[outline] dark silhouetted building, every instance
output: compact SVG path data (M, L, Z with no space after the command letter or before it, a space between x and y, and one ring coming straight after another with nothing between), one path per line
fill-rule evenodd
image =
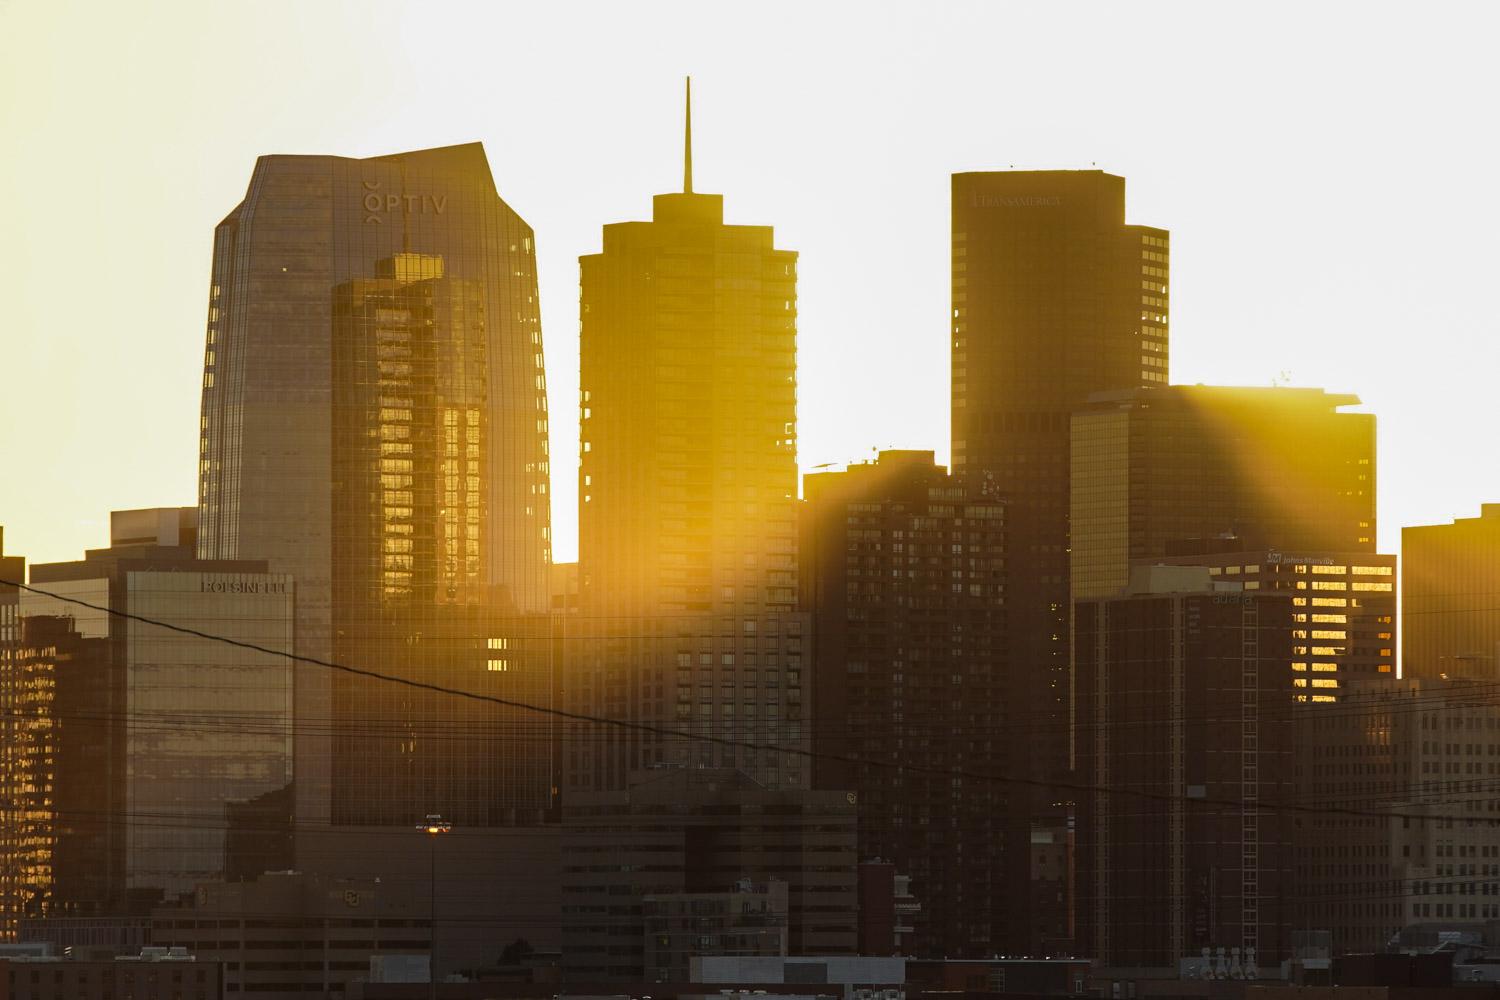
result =
M142 912L163 895L188 891L197 880L223 877L235 806L269 793L286 792L292 780L292 666L295 586L288 575L267 572L264 561L199 561L194 554L195 508L114 512L110 548L88 551L82 561L31 566L31 589L20 595L21 641L10 668L0 676L7 711L0 794L13 810L1 865L6 910L16 917L82 917ZM232 643L173 630L169 625L230 639Z
M564 801L562 901L564 974L575 982L643 982L645 976L648 899L687 894L730 894L744 878L756 886L780 879L788 889L788 954L853 955L857 943L856 817L853 793L764 788L742 773L726 769L666 768L636 774L638 781L629 790L569 794Z
M1302 552L1375 553L1375 416L1343 411L1359 398L1315 389L1196 386L1145 389L1096 396L1072 420L1072 587L1076 600L1111 596L1127 583L1132 562L1172 555L1177 545L1205 539L1234 538L1239 549Z
M1297 815L1298 844L1296 874L1298 924L1329 931L1334 954L1383 951L1399 935L1413 944L1492 940L1500 906L1500 825L1488 818L1496 811L1495 775L1500 773L1500 709L1488 684L1470 680L1356 678L1345 685L1337 711L1304 705L1298 712L1297 801L1329 806L1331 811Z
M788 900L786 883L777 879L758 885L742 878L731 890L718 892L654 893L643 898L645 982L689 982L691 958L695 956L786 956L788 935Z
M211 559L261 559L298 580L297 647L303 655L486 696L546 705L550 696L550 657L534 662L514 647L527 638L515 618L548 611L550 555L548 421L532 230L497 194L484 149L475 143L367 158L275 155L258 159L245 199L216 229L205 348L199 481L200 555ZM544 818L553 785L547 732L531 713L301 664L297 668L297 745L296 816L300 831L337 826L408 826L430 812L471 827L538 823Z
M202 884L176 904L153 909L151 940L154 946L183 948L205 961L225 963L225 993L248 1000L271 1000L300 992L341 998L352 982L369 979L372 957L413 956L424 966L430 954L428 898L424 887L415 886L408 880L338 879L279 871L248 882Z
M928 957L986 955L996 951L1005 914L1026 883L1007 884L1005 877L1007 786L953 776L950 772L1004 773L1007 723L1007 508L980 486L984 480L955 478L933 462L933 453L887 451L874 463L806 477L801 539L803 607L812 614L814 641L814 709L817 788L856 790L860 803L859 855L883 858L911 877L913 893L922 901L910 947L913 954Z
M1239 583L1248 591L1288 593L1293 603L1291 685L1297 701L1336 703L1345 683L1355 679L1395 675L1396 556L1361 552L1243 550L1236 540L1214 540L1227 550L1149 560L1156 565L1196 565L1206 567L1216 581ZM1168 545L1169 551L1187 547Z
M177 951L147 948L133 955L97 960L57 956L0 957L0 996L23 1000L113 1000L127 996L136 1000L219 1000L224 994L224 964Z
M910 876L899 874L894 864L878 858L861 862L858 866L858 908L859 912L858 953L865 956L904 955L910 953L916 915L921 911L921 904L911 893Z
M1166 230L1125 224L1125 180L1099 171L963 172L952 177L952 461L955 474L988 476L1007 504L1009 574L1017 584L1007 605L1013 710L1037 724L1014 735L1013 768L1033 778L1056 777L1067 772L1068 756L1070 413L1093 393L1165 384L1168 380L1169 248ZM1024 843L1034 824L1049 829L1066 818L1066 797L1038 788L1027 803L1016 788L1010 812L1012 841ZM1029 951L1033 926L1027 898L1017 896L1003 951ZM1008 859L1012 883L1021 886L1030 875L1026 852L1017 850Z
M1500 504L1483 504L1478 518L1459 518L1448 524L1403 527L1402 531L1403 675L1410 677L1431 678L1446 677L1491 680L1500 679Z
M803 618L796 613L796 252L775 248L771 226L725 225L722 196L693 192L689 152L683 191L655 196L652 221L606 225L601 253L581 257L581 424L579 594L591 630L572 645L573 706L591 715L659 723L699 736L801 749L809 745L801 669ZM808 787L810 775L804 756L696 740L669 740L616 727L583 727L569 747L569 779L587 788L622 788L633 770L663 762L738 768L768 787Z
M1248 591L1235 584L1214 584L1202 567L1147 567L1136 570L1129 591L1111 599L1078 602L1075 625L1076 745L1079 780L1095 790L1080 795L1078 825L1079 950L1110 967L1173 968L1205 947L1250 949L1255 966L1273 968L1291 955L1293 834L1290 816L1266 805L1290 801L1294 788L1292 704L1285 685L1291 653L1291 597Z

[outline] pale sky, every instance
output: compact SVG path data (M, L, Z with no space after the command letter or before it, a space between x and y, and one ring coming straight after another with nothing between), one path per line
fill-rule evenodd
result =
M170 4L0 0L0 236L0 519L8 551L39 561L70 559L106 542L110 509L194 504L197 414L213 226L241 199L259 153L373 154L483 140L502 195L536 230L552 415L556 558L576 554L577 256L597 251L603 223L649 217L651 195L680 186L682 75L694 75L695 188L725 194L727 221L775 226L778 246L800 251L800 412L802 468L867 458L874 447L948 448L949 174L978 168L1102 168L1127 177L1128 220L1172 230L1172 381L1266 385L1286 372L1291 384L1358 392L1379 418L1381 551L1396 550L1400 526L1474 515L1481 501L1500 500L1500 450L1494 442L1500 333L1495 291L1500 262L1495 5L1039 3L338 3L304 0Z

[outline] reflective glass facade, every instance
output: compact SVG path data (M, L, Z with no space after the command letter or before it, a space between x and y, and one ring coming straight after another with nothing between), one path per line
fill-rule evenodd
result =
M173 895L191 890L196 883L224 876L229 807L286 788L292 780L292 668L285 658L134 622L124 630L124 684L126 720L124 738L125 871L127 891ZM292 650L295 598L293 579L284 574L147 571L126 574L126 599L129 612L269 649Z
M537 661L524 656L525 616L547 610L550 520L547 409L532 230L497 194L482 146L472 144L357 160L325 156L270 156L259 159L245 200L217 227L205 354L200 469L200 552L208 558L262 558L298 580L297 646L301 653L416 680L531 702L550 699L550 650ZM550 756L517 739L545 729L533 716L303 666L297 679L297 818L305 823L407 824L432 811L469 825L535 821L551 799ZM506 656L492 656L496 643L517 643Z
M290 576L264 572L264 563L195 560L190 536L179 545L133 544L92 551L80 562L32 566L31 584L58 597L26 591L20 602L21 635L0 685L7 707L1 793L14 807L3 843L3 905L8 919L19 916L105 915L136 911L165 895L189 891L197 881L220 878L233 866L232 818L248 804L291 788L293 672L286 655L236 646L81 607L62 596L277 651L292 651L296 593Z

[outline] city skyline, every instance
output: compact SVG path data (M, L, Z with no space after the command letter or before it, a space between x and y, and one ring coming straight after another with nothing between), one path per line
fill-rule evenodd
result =
M1161 996L1246 1000L1253 989L1500 983L1500 680L1500 462L1485 432L1499 338L1489 290L1500 201L1484 165L1499 140L1472 126L1500 82L1475 19L1338 6L1225 8L956 2L939 7L538 3L240 0L208 14L177 0L137 13L0 2L0 116L14 142L0 169L13 229L0 254L0 747L0 996L72 997L107 956L98 996L186 995L391 997L624 992L684 1000L718 992L892 1000Z
M247 62L268 29L246 11L231 13L243 41L231 49L223 91L210 100L179 85L208 69L201 43L212 26L184 9L110 32L107 13L78 43L78 58L123 70L99 42L123 36L142 60L119 89L35 70L68 21L66 11L7 10L8 38L35 42L5 61L14 80L48 81L43 96L5 108L18 154L0 168L0 177L20 198L0 273L13 313L4 341L7 385L0 417L25 427L49 413L50 433L7 439L3 457L29 471L0 483L0 509L12 549L40 562L70 559L105 536L104 510L193 502L194 343L201 334L209 231L241 189L244 164L265 151L350 155L487 139L501 194L534 224L552 406L570 410L576 381L576 257L596 250L600 223L646 216L646 193L670 188L678 167L680 71L698 75L697 167L701 186L731 196L730 222L764 221L802 252L799 432L803 471L869 457L877 446L932 448L947 462L947 189L952 172L1007 167L1097 167L1130 179L1130 223L1150 221L1174 232L1173 382L1264 385L1288 371L1290 383L1357 392L1382 419L1379 551L1396 551L1400 526L1471 516L1492 496L1493 464L1454 458L1480 453L1489 316L1482 290L1484 247L1468 242L1500 208L1478 181L1489 139L1461 128L1492 70L1457 58L1420 72L1378 60L1384 45L1471 44L1438 19L1408 26L1377 12L1360 20L1367 47L1345 54L1344 75L1368 85L1356 93L1340 91L1317 61L1352 7L1301 16L1295 40L1259 23L1243 27L1285 63L1287 80L1258 85L1246 55L1214 60L1186 42L1206 21L1188 15L1148 61L1115 40L1150 31L1151 22L1093 9L1099 31L1078 36L1076 58L1100 57L1096 71L1067 82L1019 44L1024 37L1055 37L1052 15L953 6L917 25L895 16L862 20L840 76L810 55L842 29L838 9L803 14L784 46L805 68L770 83L749 73L750 43L705 65L700 46L722 22L692 23L659 6L660 14L600 35L629 40L658 22L669 25L661 67L629 73L607 93L596 86L623 57L593 41L558 67L524 63L552 96L545 109L523 108L472 59L432 67L367 45L272 81ZM556 556L574 555L573 426L554 423ZM385 18L306 12L307 28L337 25L358 43L390 30L420 42L435 26L389 7ZM1089 92L1118 70L1165 94L1151 130L1127 129L1113 118L1135 98ZM550 39L564 28L548 14L507 9L490 15L496 25ZM985 28L952 45L964 55L989 38L1009 60L943 59L955 22ZM88 143L123 152L105 186L89 175ZM77 270L91 273L99 294L68 299L63 292ZM436 108L413 81L474 97ZM601 171L584 148L638 148ZM1423 181L1435 149L1452 162L1441 186ZM290 106L297 86L325 95L305 108ZM1325 129L1328 101L1338 101L1343 129ZM909 385L910 406L884 404L898 385ZM33 490L36 481L69 481L69 491ZM772 31L760 22L742 27L752 42ZM995 100L1031 82L1026 101ZM106 417L124 441L96 433ZM868 288L902 288L898 296L869 296ZM868 84L856 93L838 85L845 77ZM68 300L70 322L47 305ZM88 247L71 235L93 226ZM345 69L356 85L334 87Z

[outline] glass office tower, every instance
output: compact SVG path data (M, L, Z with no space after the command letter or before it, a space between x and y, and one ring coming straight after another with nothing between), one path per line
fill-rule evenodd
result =
M532 230L497 194L483 148L478 143L361 159L324 156L266 156L258 161L245 199L216 230L203 385L200 469L200 554L206 558L262 558L299 580L298 652L408 679L519 701L546 703L550 697L550 657L524 657L525 636L548 606L550 549L547 407ZM548 805L552 786L545 728L528 713L515 740L501 732L518 711L303 665L297 675L296 815L300 824L404 825L434 811L467 826L534 822Z

